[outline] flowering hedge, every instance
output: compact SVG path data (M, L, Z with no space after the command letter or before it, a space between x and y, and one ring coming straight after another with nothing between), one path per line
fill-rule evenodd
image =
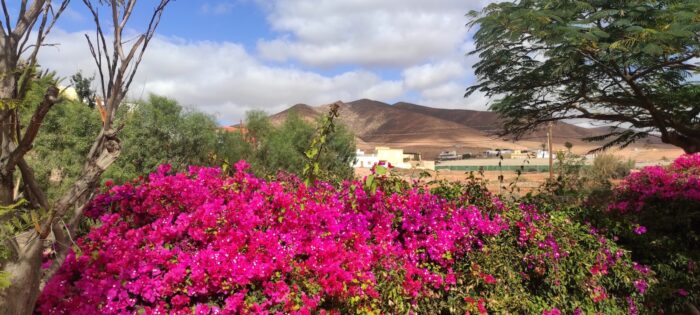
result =
M620 243L632 250L635 259L649 265L657 272L660 283L650 294L653 298L650 307L676 312L685 308L687 302L700 305L700 272L697 265L700 258L700 154L681 156L668 166L658 166L646 167L639 171L628 176L614 192L615 198L607 210L607 217L611 221L601 225L608 228L611 233L620 236Z
M46 285L36 309L43 314L230 314L243 313L342 314L449 313L453 314L533 311L543 313L597 311L608 314L634 312L652 280L645 269L632 263L626 253L584 226L572 224L560 215L549 215L533 204L507 205L485 192L458 185L432 191L417 184L394 194L367 188L364 182L345 182L340 189L321 182L309 188L292 176L284 176L275 181L264 181L246 173L246 162L239 162L233 175L223 177L218 169L192 167L188 173L170 174L166 165L144 180L113 187L93 200L86 212L100 223L77 241L78 249L68 257L58 274ZM477 194L446 194L452 191L469 191Z
M700 203L700 154L681 156L668 166L650 166L628 176L624 180L615 191L618 200L610 206L611 210L623 213L631 212L636 213L647 211L656 204L678 201L688 203Z

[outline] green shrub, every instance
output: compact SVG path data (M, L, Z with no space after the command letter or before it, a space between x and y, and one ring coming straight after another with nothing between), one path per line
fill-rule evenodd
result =
M675 313L687 308L692 304L697 305L700 301L700 271L697 266L700 259L700 154L682 156L668 167L655 166L647 167L636 173L630 175L614 190L613 201L609 206L601 208L591 207L581 215L602 229L608 236L620 238L618 243L631 251L634 259L643 264L648 265L656 272L659 283L650 290L649 307L660 312Z
M582 210L578 207L552 203L552 199L527 197L516 203L504 203L485 190L483 182L473 177L465 184L440 182L431 191L465 207L474 205L505 217L511 226L507 231L484 241L482 251L473 253L457 263L458 289L453 292L442 292L437 299L426 300L422 306L425 313L437 314L439 310L447 308L454 314L468 311L477 313L480 300L488 310L495 313L538 314L546 310L556 309L565 314L587 313L616 314L635 313L645 299L644 293L656 283L652 274L632 261L630 253L586 224L579 223L572 219ZM460 303L467 296L466 310L459 308Z

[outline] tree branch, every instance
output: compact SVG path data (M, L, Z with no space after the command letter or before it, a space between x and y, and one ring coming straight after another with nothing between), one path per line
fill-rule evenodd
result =
M660 69L674 65L680 65L689 60L694 58L699 57L698 54L690 54L690 55L677 59L668 61L661 63L657 64L642 71L633 71L629 78L632 82L633 81L650 73Z
M35 0L31 5L28 10L24 11L20 16L15 26L15 28L11 34L15 40L19 39L24 35L26 31L30 30L36 21L46 2L46 0Z
M160 20L166 6L169 4L170 0L161 0L159 4L154 11L148 26L147 30L144 34L144 40L141 49L132 69L129 77L125 85L125 89L128 89L130 86L136 73L136 71L141 62L146 49L152 38L155 34L155 31L160 22Z
M10 16L9 11L7 8L5 0L2 0L2 7L5 19L5 23L7 26L7 33L10 34L12 33L11 20Z
M37 200L42 208L47 211L49 210L49 204L47 199L42 190L39 186L37 182L32 169L27 163L24 158L19 158L18 166L22 175L22 178L29 188L30 192Z
M59 91L57 87L51 85L46 92L42 101L37 108L31 119L24 135L15 149L11 153L8 161L5 167L8 171L14 168L18 161L30 150L45 117L48 112L59 100L58 95Z
M39 48L45 44L43 44L46 38L58 20L69 4L70 0L63 0L60 7L54 11L52 7L48 5L43 16L39 31L37 33L37 39L34 45L34 49L32 53L28 59L32 64L36 64L36 58L38 54ZM51 23L46 28L46 24L49 12L52 12ZM24 44L19 48L22 53Z

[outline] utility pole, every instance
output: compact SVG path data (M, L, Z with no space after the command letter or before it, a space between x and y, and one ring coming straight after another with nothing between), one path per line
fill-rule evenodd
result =
M553 179L553 160L552 139L552 129L553 123L550 121L548 124L547 139L548 143L549 159L549 178L551 182Z
M242 119L240 119L239 122L239 132L241 136L242 137L244 142L247 142L247 134L245 132L245 127L244 127Z

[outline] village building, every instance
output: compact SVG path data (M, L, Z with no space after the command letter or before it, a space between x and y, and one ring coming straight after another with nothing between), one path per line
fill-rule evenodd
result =
M351 165L355 168L370 168L379 163L382 162L389 164L396 168L407 169L417 168L418 169L427 169L434 170L435 166L434 161L421 160L421 156L420 153L404 153L403 149L395 149L388 147L375 147L375 154L369 154L357 148L355 162Z

